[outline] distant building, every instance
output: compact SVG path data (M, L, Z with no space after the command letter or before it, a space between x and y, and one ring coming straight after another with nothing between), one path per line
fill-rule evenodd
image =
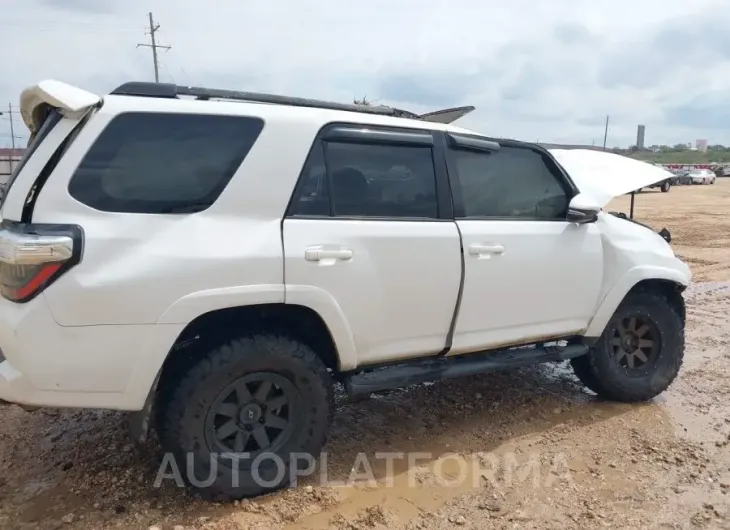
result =
M0 185L4 184L8 181L13 169L15 168L20 161L23 155L24 149L16 148L17 149L4 148L0 148Z
M708 140L704 139L700 139L696 140L696 149L701 152L707 152L708 148Z
M645 136L645 126L643 125L638 125L637 136L636 147L640 150L644 148Z

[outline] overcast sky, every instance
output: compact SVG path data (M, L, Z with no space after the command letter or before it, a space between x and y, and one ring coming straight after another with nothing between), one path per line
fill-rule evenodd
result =
M493 136L545 142L602 143L606 114L610 114L608 146L634 144L637 124L646 124L646 144L679 143L706 137L712 143L730 144L730 11L725 0L668 1L664 0L463 0L440 1L432 0L216 0L208 3L194 0L0 0L0 32L3 44L0 105L17 104L20 89L41 79L54 78L102 93L127 80L153 80L151 51L135 45L149 40L144 31L150 9L161 26L158 39L173 49L161 54L161 81L261 91L348 101L361 96L420 112L472 103L478 110L458 123ZM8 117L0 116L0 146L9 145ZM19 121L16 135L27 135Z

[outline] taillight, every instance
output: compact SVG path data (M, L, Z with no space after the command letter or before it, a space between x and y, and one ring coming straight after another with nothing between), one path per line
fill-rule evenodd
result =
M6 223L0 229L0 292L5 299L20 303L29 301L80 260L82 239L80 227L61 225L37 225Z

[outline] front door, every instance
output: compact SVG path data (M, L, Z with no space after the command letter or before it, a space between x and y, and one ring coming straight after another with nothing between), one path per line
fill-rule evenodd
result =
M463 240L465 267L465 282L451 353L456 354L577 334L586 328L597 305L603 274L602 241L596 224L577 225L566 220L568 203L574 192L570 184L547 154L516 143L505 143L497 150L474 150L452 145L449 151L449 168L455 190L456 216Z

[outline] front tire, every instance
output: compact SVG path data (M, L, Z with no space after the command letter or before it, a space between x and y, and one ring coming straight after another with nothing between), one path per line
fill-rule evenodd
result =
M669 182L663 182L661 186L661 192L663 192L665 193L670 191L670 187L671 187Z
M184 479L204 500L227 501L256 496L282 488L290 483L292 462L299 466L317 458L326 440L334 409L334 396L331 378L324 364L308 346L287 337L271 334L260 334L239 338L210 352L189 369L172 392L161 414L161 441L164 451L171 453Z
M578 379L601 398L623 402L638 402L650 399L665 391L677 376L683 360L684 350L684 321L679 313L666 298L654 293L635 293L627 296L617 309L601 336L586 355L572 359L571 364Z

